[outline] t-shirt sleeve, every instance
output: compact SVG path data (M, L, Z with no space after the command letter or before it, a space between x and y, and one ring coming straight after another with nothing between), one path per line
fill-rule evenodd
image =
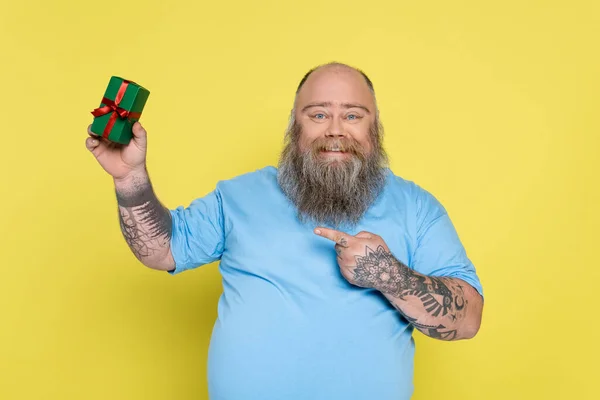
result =
M176 269L168 272L172 275L210 263L220 259L224 249L224 220L221 194L218 188L205 196L194 200L186 207L181 206L170 210L172 221L171 251L176 265Z
M451 277L462 279L469 284L483 296L483 289L474 265L468 257L450 218L442 204L432 195L419 187L417 197L417 242L413 256L413 269L424 275Z

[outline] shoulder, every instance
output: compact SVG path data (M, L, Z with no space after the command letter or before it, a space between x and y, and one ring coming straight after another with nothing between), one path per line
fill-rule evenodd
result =
M227 179L219 180L216 186L217 191L231 194L258 193L263 192L277 185L277 169L272 166L267 166L262 168Z
M405 178L396 174L390 170L388 170L388 189L394 197L401 196L405 202L414 207L417 217L421 217L431 213L436 214L444 214L446 211L438 199L427 189L413 181Z
M387 169L387 183L389 188L394 192L400 192L404 193L408 195L414 196L417 190L421 189L416 183L401 176L395 173L391 169Z

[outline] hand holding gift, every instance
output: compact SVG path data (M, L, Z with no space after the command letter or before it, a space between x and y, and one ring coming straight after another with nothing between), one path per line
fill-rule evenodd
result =
M128 144L132 137L132 132L133 124L140 118L147 99L149 95L149 91L136 83L119 77L113 76L110 80L100 106L91 112L94 117L94 121L91 127L92 132L114 143Z
M136 122L133 126L132 131L132 140L126 145L118 145L107 140L93 133L91 130L92 125L89 126L88 131L89 136L86 141L86 147L90 150L104 170L116 180L123 180L136 174L145 173L146 165L146 151L147 147L146 132L140 123Z
M86 146L96 158L105 171L118 180L124 179L136 173L144 173L146 157L146 132L138 120L144 107L149 94L148 90L133 82L113 76L110 81L100 106L93 111L94 121L88 128L89 136L86 141Z

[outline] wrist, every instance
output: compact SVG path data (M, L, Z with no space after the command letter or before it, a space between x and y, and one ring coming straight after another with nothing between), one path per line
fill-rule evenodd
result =
M113 177L114 184L117 189L125 189L130 188L133 186L140 186L149 181L148 173L144 165L144 167L133 170L121 177Z
M404 293L409 290L417 275L412 270L397 259L393 258L393 262L391 263L390 267L386 269L382 275L386 275L386 278L374 282L373 289L377 290L387 296L392 296L396 298L402 298Z

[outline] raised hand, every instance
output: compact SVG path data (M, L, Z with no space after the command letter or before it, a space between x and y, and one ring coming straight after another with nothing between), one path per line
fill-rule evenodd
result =
M146 132L140 123L136 122L133 126L133 136L131 140L127 145L115 144L90 131L91 125L88 128L88 134L91 136L86 139L86 147L95 157L105 171L117 180L122 180L127 178L136 174L145 174L147 143Z

